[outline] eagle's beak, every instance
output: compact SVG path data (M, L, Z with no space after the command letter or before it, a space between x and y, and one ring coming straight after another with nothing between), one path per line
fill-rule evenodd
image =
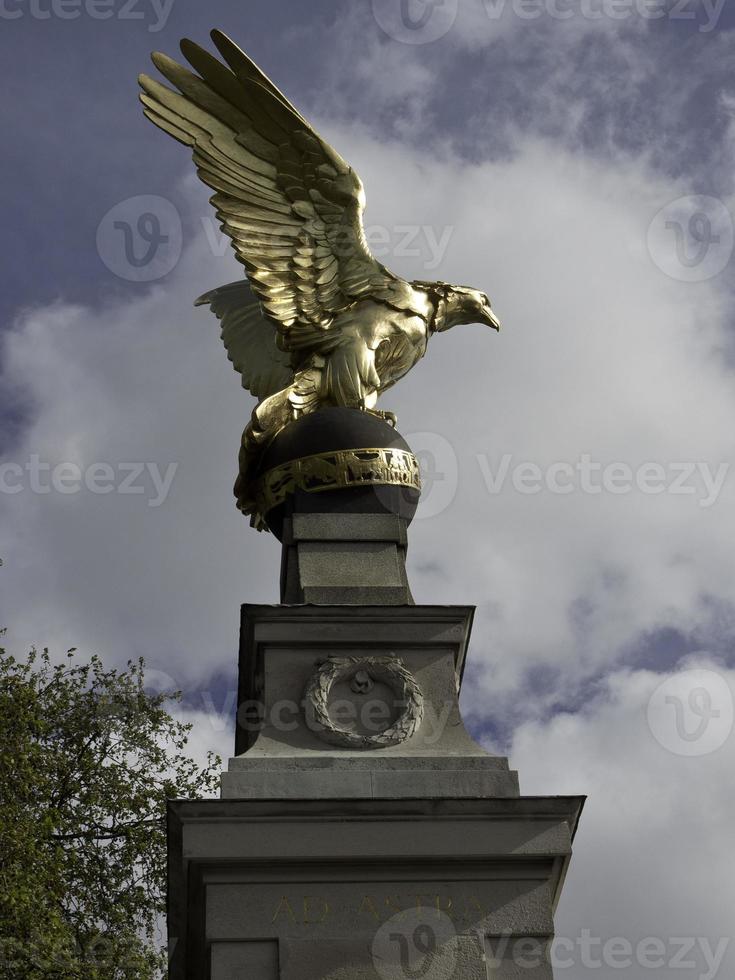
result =
M499 320L493 311L488 307L483 318L482 322L493 328L497 331L500 331L501 325Z

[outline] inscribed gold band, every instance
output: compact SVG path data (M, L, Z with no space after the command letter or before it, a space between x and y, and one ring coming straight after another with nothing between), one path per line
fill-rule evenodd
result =
M392 485L405 487L421 492L421 483L418 461L412 452L396 448L367 448L363 449L337 450L312 455L281 464L269 470L258 480L255 493L257 510L263 516L296 491L317 492L353 487L376 485Z

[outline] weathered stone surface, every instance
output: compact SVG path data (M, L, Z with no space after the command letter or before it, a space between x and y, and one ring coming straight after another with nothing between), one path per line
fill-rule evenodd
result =
M346 767L338 771L318 769L306 772L298 772L291 770L230 771L222 774L222 798L247 799L338 799L347 796L351 798L404 798L408 797L445 798L513 797L518 795L517 775L513 773L448 770L437 772L426 770L379 771L373 770L353 771Z
M203 978L211 968L211 980L335 980L339 977L384 979L402 974L386 972L386 958L412 953L414 965L428 968L424 975L466 980L519 977L512 947L497 947L503 939L552 935L553 912L565 871L582 802L578 797L522 798L468 800L208 801L171 803L169 810L170 872L169 927L173 948L171 978ZM415 947L417 922L434 944ZM533 980L549 977L541 961Z
M222 798L261 799L378 798L421 797L430 798L518 796L518 775L509 771L506 759L489 755L467 733L460 715L458 699L473 610L467 607L375 607L243 606L241 639L237 754L222 777ZM391 688L391 681L374 664L396 663L410 680L413 703L408 705L405 685ZM315 684L325 663L347 663L343 677L326 691ZM334 730L370 744L345 748L334 740ZM386 734L397 727L406 733L400 741L386 739ZM314 691L320 693L320 714L315 713Z
M316 951L311 942L285 940L281 945L281 980L385 980L427 977L431 980L488 980L487 964L484 949L477 935L454 936L438 950L415 956L415 963L411 963L404 951L397 947L387 960L378 958L373 944L364 939L331 940ZM425 924L430 928L431 913L427 913ZM410 941L410 936L406 936L406 947Z
M473 611L468 607L336 606L244 606L242 619L237 754L222 777L222 800L171 803L169 815L169 926L172 980L400 980L413 976L437 980L552 980L544 945L553 933L553 914L567 866L582 801L580 797L524 798L505 758L490 755L466 732L457 704Z
M506 935L497 937L485 936L484 943L488 975L493 980L552 980L553 975L549 957L550 939L536 936Z
M387 514L311 513L295 513L284 521L281 579L281 599L282 603L345 604L367 605L372 604L400 605L413 603L405 568L407 542L406 521L397 515Z
M279 947L277 939L264 941L224 942L212 942L210 954L211 975L219 980L268 980L279 980Z

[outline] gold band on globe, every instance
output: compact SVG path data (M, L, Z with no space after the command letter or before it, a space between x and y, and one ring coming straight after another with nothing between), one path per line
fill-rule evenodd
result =
M269 470L257 481L255 496L257 510L262 517L297 490L309 492L320 492L351 487L378 485L400 486L421 492L419 463L413 453L399 448L363 448L346 450L335 450L307 456L281 464Z

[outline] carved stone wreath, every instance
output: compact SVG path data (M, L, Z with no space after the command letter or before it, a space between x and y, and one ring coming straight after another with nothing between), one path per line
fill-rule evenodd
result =
M322 662L308 680L304 692L304 705L309 725L321 739L333 745L354 749L378 748L399 744L410 738L420 726L423 715L423 695L417 681L398 657L334 657ZM382 682L390 687L403 708L395 722L382 731L371 734L365 734L338 727L329 716L328 705L330 692L336 682L352 677L352 690L362 693L367 691L371 685L365 685L365 675L372 681Z

